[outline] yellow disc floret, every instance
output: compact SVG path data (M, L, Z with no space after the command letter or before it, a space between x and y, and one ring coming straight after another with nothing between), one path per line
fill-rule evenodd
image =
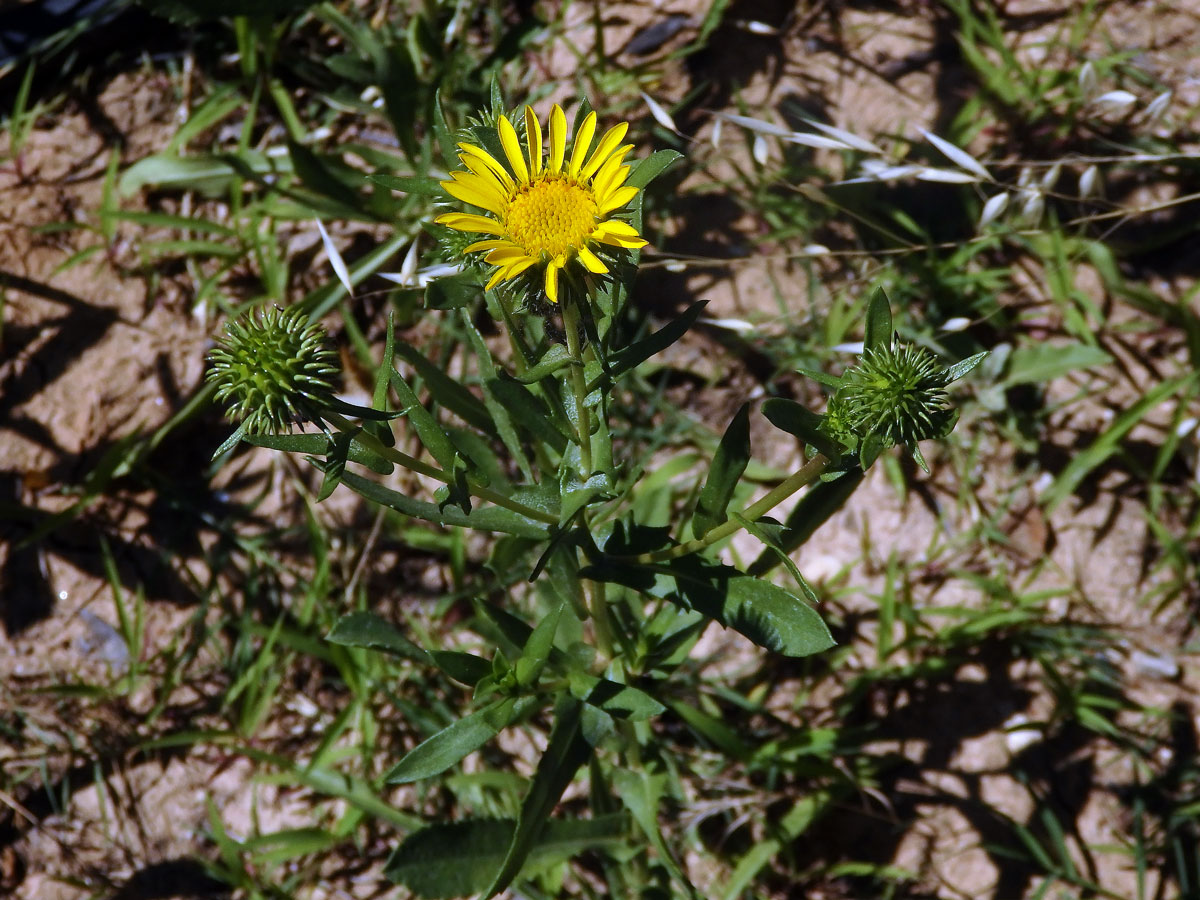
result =
M632 225L613 216L637 196L638 188L624 184L632 168L622 163L633 145L621 145L628 127L626 122L609 129L592 149L596 128L596 113L586 115L576 134L569 157L566 152L566 119L561 107L553 106L548 127L547 156L543 156L542 129L532 108L525 107L526 144L523 148L511 121L501 115L497 129L506 165L478 145L459 143L464 170L456 171L442 185L451 196L491 214L444 213L435 221L460 231L489 236L466 247L466 252L487 251L484 261L496 267L487 288L513 278L536 265L543 265L545 292L550 301L558 301L558 272L571 262L577 262L590 273L605 274L609 267L592 249L598 245L637 250L646 244Z
M521 187L510 201L504 217L504 224L507 235L531 257L540 257L543 253L553 257L564 256L570 249L583 246L596 224L598 205L590 191L562 177L553 177Z

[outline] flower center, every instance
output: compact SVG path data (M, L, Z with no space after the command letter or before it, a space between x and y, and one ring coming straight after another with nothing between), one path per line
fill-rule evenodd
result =
M574 181L558 175L550 175L540 180L520 186L509 202L503 222L508 237L533 257L540 257L544 252L552 257L562 256L568 250L582 246L595 227L598 206L592 193Z

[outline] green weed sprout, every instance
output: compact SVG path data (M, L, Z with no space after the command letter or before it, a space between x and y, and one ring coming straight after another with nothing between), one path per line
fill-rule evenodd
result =
M458 255L484 254L483 262L427 287L429 314L455 316L476 377L466 385L397 337L389 320L371 408L350 407L333 395L334 360L320 329L296 308L229 325L225 342L213 352L211 377L242 426L234 439L303 454L324 472L321 498L343 485L373 503L442 528L466 528L497 535L487 567L501 579L477 597L472 627L494 648L489 658L442 647L421 647L395 625L365 610L342 617L328 637L333 643L388 650L471 690L475 709L406 753L384 778L392 785L438 778L508 728L550 721L546 747L515 818L467 818L416 829L394 850L387 875L422 897L491 896L582 849L628 844L632 819L661 845L635 779L654 775L653 731L649 726L687 681L678 670L705 628L714 620L771 651L798 658L834 645L813 592L788 557L853 491L865 471L886 448L902 444L923 464L917 442L947 435L956 420L945 388L979 362L981 355L948 367L924 349L897 345L887 298L879 291L869 305L863 358L838 378L812 373L833 390L825 415L778 397L763 404L767 420L803 441L809 451L803 465L744 509L733 508L751 459L748 405L737 413L723 437L689 509L680 509L675 528L651 526L640 501L647 469L621 455L613 397L639 365L684 336L706 305L700 300L654 334L631 343L623 330L641 246L643 189L679 155L665 150L631 162L622 124L595 140L598 116L584 104L568 153L566 114L552 107L545 144L537 114L525 107L523 137L508 116L493 114L459 132L460 168L445 181L440 226L481 237ZM586 763L596 808L592 817L553 816L560 799ZM764 543L764 558L743 571L720 560L721 544L743 529ZM398 465L442 484L429 498L413 497L359 471L388 475ZM512 353L497 359L474 323L485 308L501 323ZM773 508L812 485L785 523L767 518ZM395 450L398 417L421 447L414 456ZM788 565L795 588L766 578L775 561ZM394 365L400 353L421 377L420 391ZM668 856L668 870L688 896L695 892ZM319 433L283 434L301 421L319 424ZM501 607L484 595L498 589L514 600Z

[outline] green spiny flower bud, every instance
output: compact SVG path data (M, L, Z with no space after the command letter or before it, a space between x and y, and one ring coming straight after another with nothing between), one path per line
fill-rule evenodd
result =
M875 434L884 448L900 444L914 447L918 441L944 436L953 424L955 411L948 408L946 386L953 379L947 369L925 348L907 345L866 350L857 364L846 372L830 404L830 417L840 429L845 429L861 440Z
M227 404L230 418L244 420L247 433L281 433L304 421L321 422L323 412L336 402L333 383L339 372L336 353L326 345L324 330L318 325L309 322L307 315L297 307L283 309L276 307L246 319L226 323L226 337L210 352L207 378L217 386L216 398Z

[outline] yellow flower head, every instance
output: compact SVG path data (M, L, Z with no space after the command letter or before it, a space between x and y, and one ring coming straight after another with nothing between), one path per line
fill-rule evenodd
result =
M567 123L562 109L554 104L548 121L548 158L543 158L541 123L530 106L525 107L526 145L524 149L511 122L502 114L497 131L508 167L479 146L461 142L459 158L467 171L456 171L441 186L454 197L485 211L491 216L456 212L439 215L434 221L460 231L494 236L468 245L466 252L487 251L484 261L496 267L487 285L488 290L543 262L546 296L558 303L558 272L575 259L589 272L603 274L609 269L590 247L595 244L634 249L647 245L632 225L611 217L637 196L638 188L624 184L631 167L622 163L633 144L621 145L629 126L624 122L608 130L589 155L596 129L597 114L590 111L579 128L567 159Z

